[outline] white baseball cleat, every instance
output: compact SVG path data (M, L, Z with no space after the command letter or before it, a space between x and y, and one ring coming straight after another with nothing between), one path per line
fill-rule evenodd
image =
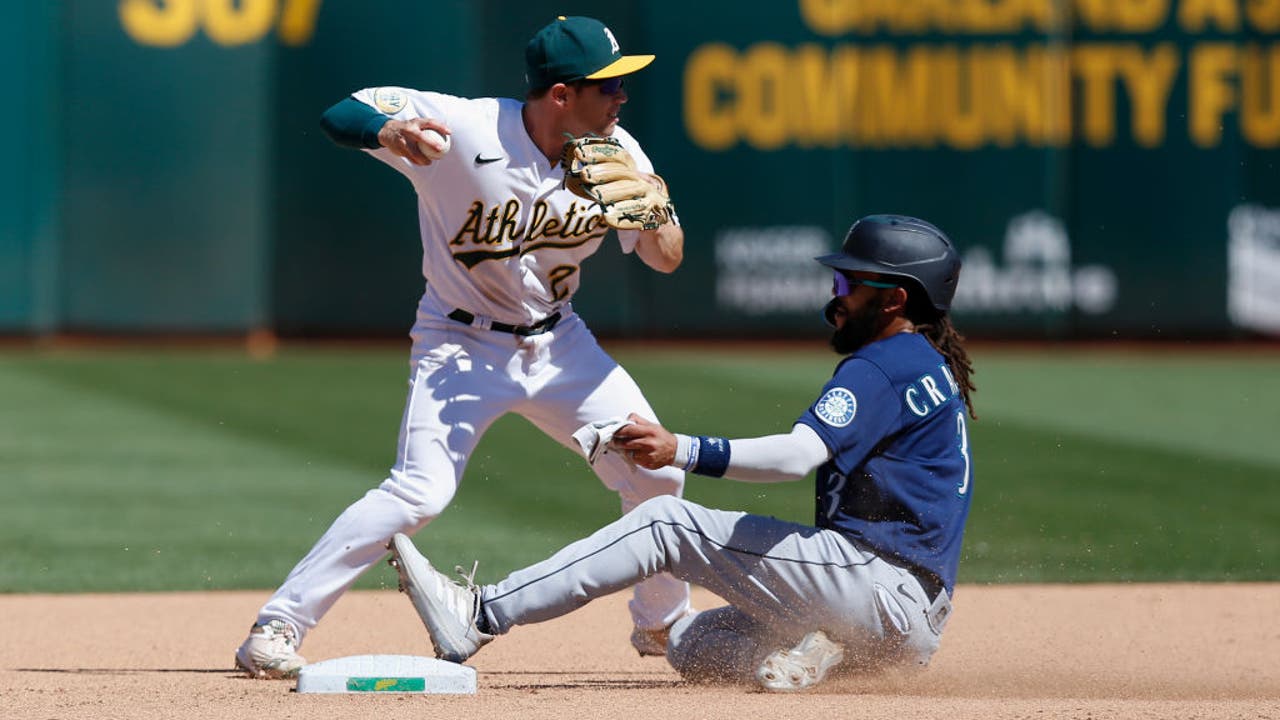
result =
M822 681L830 669L839 664L844 658L844 648L829 639L823 631L808 632L795 647L772 652L757 669L756 677L765 690L775 692L791 692L805 689Z
M285 621L277 619L264 624L253 626L247 638L237 650L235 656L235 665L251 677L261 679L286 679L296 677L300 669L307 664L305 659L297 653L297 634L295 628Z
M437 658L461 664L495 637L481 631L475 626L481 604L479 593L474 584L474 569L465 586L459 585L435 569L404 534L396 533L387 547L392 553L389 563L397 570L400 581L400 590L407 594L429 634Z

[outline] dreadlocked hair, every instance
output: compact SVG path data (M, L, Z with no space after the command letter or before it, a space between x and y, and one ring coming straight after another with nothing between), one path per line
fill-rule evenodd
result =
M948 316L943 315L926 323L917 323L916 328L946 360L961 391L963 399L971 417L977 419L971 399L971 393L977 390L971 379L973 372L972 363L963 345L964 338L953 326Z

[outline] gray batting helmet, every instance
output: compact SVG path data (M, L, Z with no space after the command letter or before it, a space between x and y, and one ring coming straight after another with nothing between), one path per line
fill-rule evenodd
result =
M911 307L925 313L925 317L934 317L948 312L955 293L961 265L960 257L953 244L943 232L928 222L912 217L896 215L872 215L856 220L847 233L840 252L815 258L819 263L838 270L872 272L908 287Z

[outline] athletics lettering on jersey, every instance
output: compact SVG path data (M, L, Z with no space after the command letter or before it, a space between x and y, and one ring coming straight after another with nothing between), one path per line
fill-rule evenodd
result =
M517 239L516 219L520 211L519 200L509 199L503 207L495 206L486 211L485 204L478 200L472 203L466 218L458 232L450 242L451 245L478 244L494 245L506 242L515 243ZM495 223L499 224L495 233Z
M419 223L423 246L422 272L426 285L419 311L441 317L456 308L511 324L532 325L565 308L578 288L582 262L596 252L611 233L598 207L563 188L563 171L543 154L523 125L521 101L502 98L465 98L403 88L358 90L356 99L385 111L400 107L396 120L431 118L451 128L452 151L428 166L418 166L384 148L368 152L409 179L420 199ZM630 152L640 171L653 172L653 166L637 142L620 126L612 134ZM615 234L623 253L633 252L641 232L620 230Z
M572 248L603 236L608 230L601 213L590 214L588 209L595 206L572 202L563 218L547 217L550 207L544 200L536 202L527 228L518 226L518 219L522 214L522 206L517 199L509 199L501 206L486 207L480 200L474 201L460 229L450 242L450 246L461 246L469 248L453 252L454 258L470 269L484 260L507 258L518 254L523 255L541 248ZM500 246L502 249L478 250L474 246Z
M547 202L539 200L535 205L527 240L533 241L541 237L549 237L554 234L559 238L568 239L590 234L594 236L601 236L609 229L604 224L603 213L588 214L589 208L597 207L593 204L581 205L576 201L571 203L563 219L559 220L553 217L543 221L549 209ZM577 215L581 209L582 215Z

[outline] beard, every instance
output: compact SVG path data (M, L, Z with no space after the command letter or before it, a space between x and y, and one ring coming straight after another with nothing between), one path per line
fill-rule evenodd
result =
M868 303L853 314L846 316L844 324L832 334L829 341L833 350L842 355L850 355L874 339L882 328L878 320L882 306L881 298L877 298L873 301Z

